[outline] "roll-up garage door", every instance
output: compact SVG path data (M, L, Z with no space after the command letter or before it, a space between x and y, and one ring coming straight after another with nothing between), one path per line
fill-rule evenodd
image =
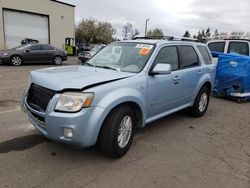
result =
M19 45L24 38L29 38L37 40L41 43L49 43L49 20L48 16L41 15L28 13L24 12L9 10L4 10L3 14L4 18L4 24L5 42L6 48L12 48Z

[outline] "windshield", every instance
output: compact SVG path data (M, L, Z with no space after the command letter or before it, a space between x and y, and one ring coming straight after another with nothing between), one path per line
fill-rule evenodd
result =
M26 45L22 45L12 48L14 50L20 50L20 51L24 50L28 47L32 45L28 44Z
M117 42L109 45L98 53L88 61L87 65L92 66L107 68L114 69L118 71L138 73L139 72L143 69L151 55L153 51L154 45L150 44L134 43L127 43L123 42L117 43Z

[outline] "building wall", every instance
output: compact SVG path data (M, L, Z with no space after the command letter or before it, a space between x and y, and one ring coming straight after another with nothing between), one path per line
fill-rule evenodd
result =
M65 37L74 37L75 19L75 8L73 7L49 0L0 0L0 49L4 49L5 47L4 35L3 20L3 8L12 9L40 14L49 15L49 20L50 40L50 44L55 46L59 48L64 48Z

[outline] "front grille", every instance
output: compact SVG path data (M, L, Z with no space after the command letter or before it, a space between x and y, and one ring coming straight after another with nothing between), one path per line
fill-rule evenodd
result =
M53 97L56 93L55 91L49 89L33 84L32 84L28 92L27 102L32 109L33 107L33 109L41 112L45 112L47 108L49 102Z

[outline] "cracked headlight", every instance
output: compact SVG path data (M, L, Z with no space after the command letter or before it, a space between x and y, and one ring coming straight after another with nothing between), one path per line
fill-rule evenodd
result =
M66 92L62 94L60 96L56 106L55 109L56 111L65 112L79 112L82 108L86 108L90 106L94 97L94 94L92 93L73 92Z

